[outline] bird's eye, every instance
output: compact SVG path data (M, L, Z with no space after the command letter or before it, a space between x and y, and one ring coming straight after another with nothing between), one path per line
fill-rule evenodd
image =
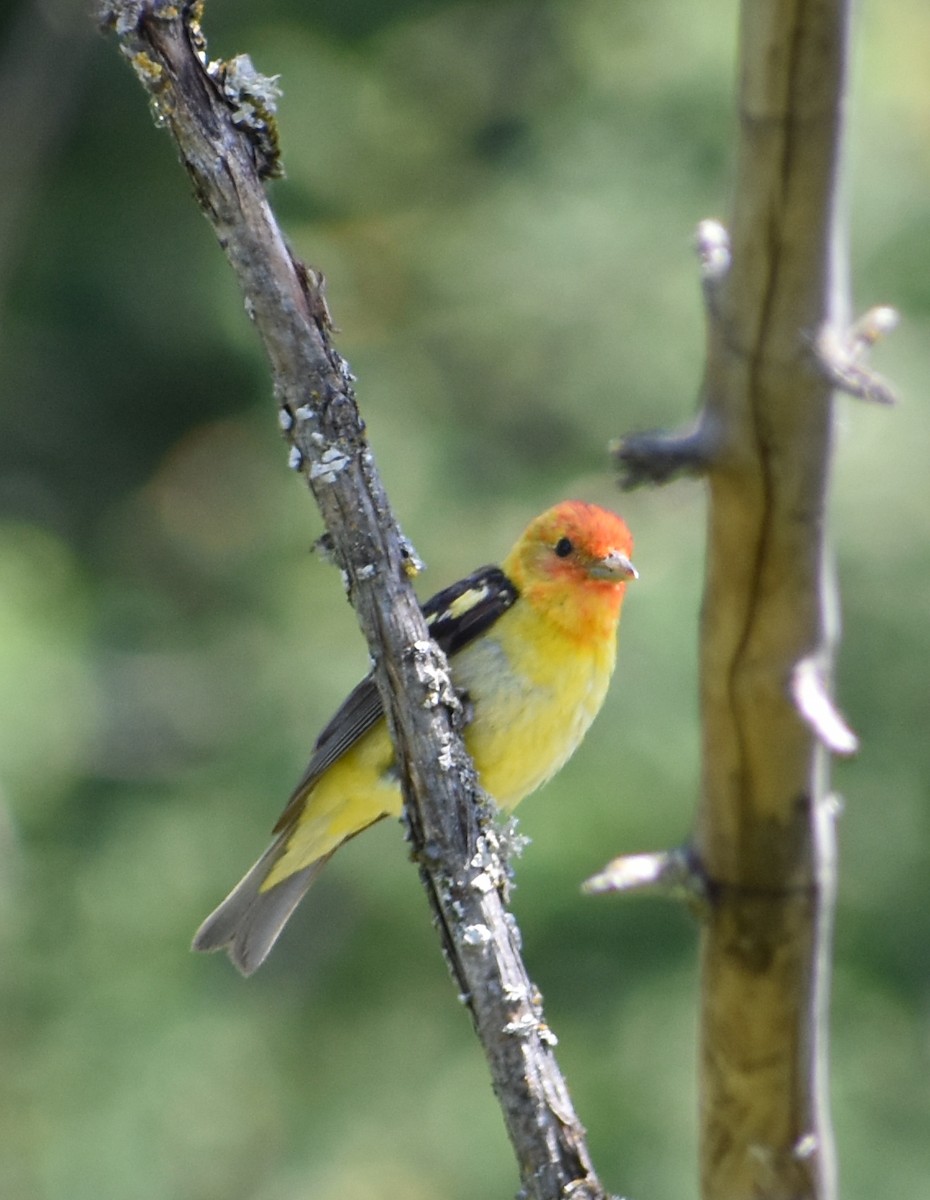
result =
M572 541L567 537L562 537L556 544L554 548L555 553L559 558L564 558L570 555L574 549Z

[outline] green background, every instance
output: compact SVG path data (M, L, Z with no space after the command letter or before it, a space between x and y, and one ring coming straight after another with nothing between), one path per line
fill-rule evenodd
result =
M17 1200L452 1200L512 1195L518 1180L479 1050L447 975L399 826L384 824L337 855L262 971L243 982L224 959L189 954L193 929L259 852L324 720L366 667L365 651L335 572L308 552L322 528L309 496L287 468L265 366L230 273L131 72L75 5L47 0L4 9L0 63L0 394L0 1195ZM701 368L702 320L691 232L700 218L727 215L732 168L735 5L586 1L455 4L213 0L205 18L213 54L250 53L260 71L282 74L280 121L287 177L269 190L296 251L326 273L341 348L352 364L374 451L406 531L428 563L425 594L506 551L528 517L572 494L621 508L635 532L641 580L628 594L618 675L605 711L575 761L521 811L521 831L533 840L516 866L523 944L602 1177L614 1191L643 1200L695 1197L695 930L684 912L657 902L583 898L578 884L616 853L675 845L687 835L697 786L696 631L702 573L703 489L697 482L620 496L604 448L624 430L677 425L692 414ZM845 1198L924 1196L930 1181L927 627L930 614L930 418L925 401L930 325L929 11L924 0L867 1L857 16L848 152L854 305L898 304L904 324L876 358L903 398L895 411L840 400L831 520L844 617L837 690L863 751L834 775L844 800L832 1023L832 1092Z

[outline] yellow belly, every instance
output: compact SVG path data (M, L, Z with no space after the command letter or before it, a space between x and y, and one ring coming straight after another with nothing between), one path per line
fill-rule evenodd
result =
M450 663L456 689L467 693L475 714L463 737L476 764L481 785L502 808L510 809L557 772L577 747L603 703L615 659L615 638L593 639L598 645L570 641L561 633L541 625L533 610L521 612L519 605L502 617L492 632L460 651ZM284 851L262 886L266 889L336 849L340 843L385 815L400 815L403 801L393 768L393 749L383 720L330 768L307 795L305 807ZM496 633L507 626L507 656ZM539 654L541 643L549 652Z
M532 671L505 661L499 642L490 636L463 651L455 660L452 671L456 686L471 695L476 717L465 733L465 743L478 767L481 785L503 809L511 809L555 774L573 754L603 703L611 671L591 656L563 656L558 666L534 662ZM489 676L496 681L490 690L484 682Z

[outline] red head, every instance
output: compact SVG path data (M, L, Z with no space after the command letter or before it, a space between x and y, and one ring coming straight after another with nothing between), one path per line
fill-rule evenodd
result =
M536 607L544 607L561 626L571 628L581 634L598 634L616 625L627 581L638 577L630 558L633 546L632 537L624 521L614 513L595 505L579 501L565 501L546 511L531 522L502 565L523 596Z

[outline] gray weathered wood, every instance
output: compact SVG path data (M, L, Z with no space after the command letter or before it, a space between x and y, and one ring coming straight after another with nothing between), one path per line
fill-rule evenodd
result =
M543 1200L569 1195L579 1200L603 1200L605 1195L591 1164L584 1136L556 1062L537 994L520 959L518 931L503 902L505 879L495 835L476 805L473 770L455 729L458 706L449 684L445 660L430 639L407 577L409 558L366 442L346 364L334 348L319 277L294 259L281 235L258 175L275 170L272 129L260 119L251 134L233 126L231 105L205 67L202 41L189 9L155 0L125 0L107 5L102 18L117 31L122 49L149 93L157 117L172 135L196 196L234 270L269 359L293 466L303 472L318 502L375 665L401 767L410 835L454 979L466 1002L489 1063L493 1083L517 1157L525 1195Z

